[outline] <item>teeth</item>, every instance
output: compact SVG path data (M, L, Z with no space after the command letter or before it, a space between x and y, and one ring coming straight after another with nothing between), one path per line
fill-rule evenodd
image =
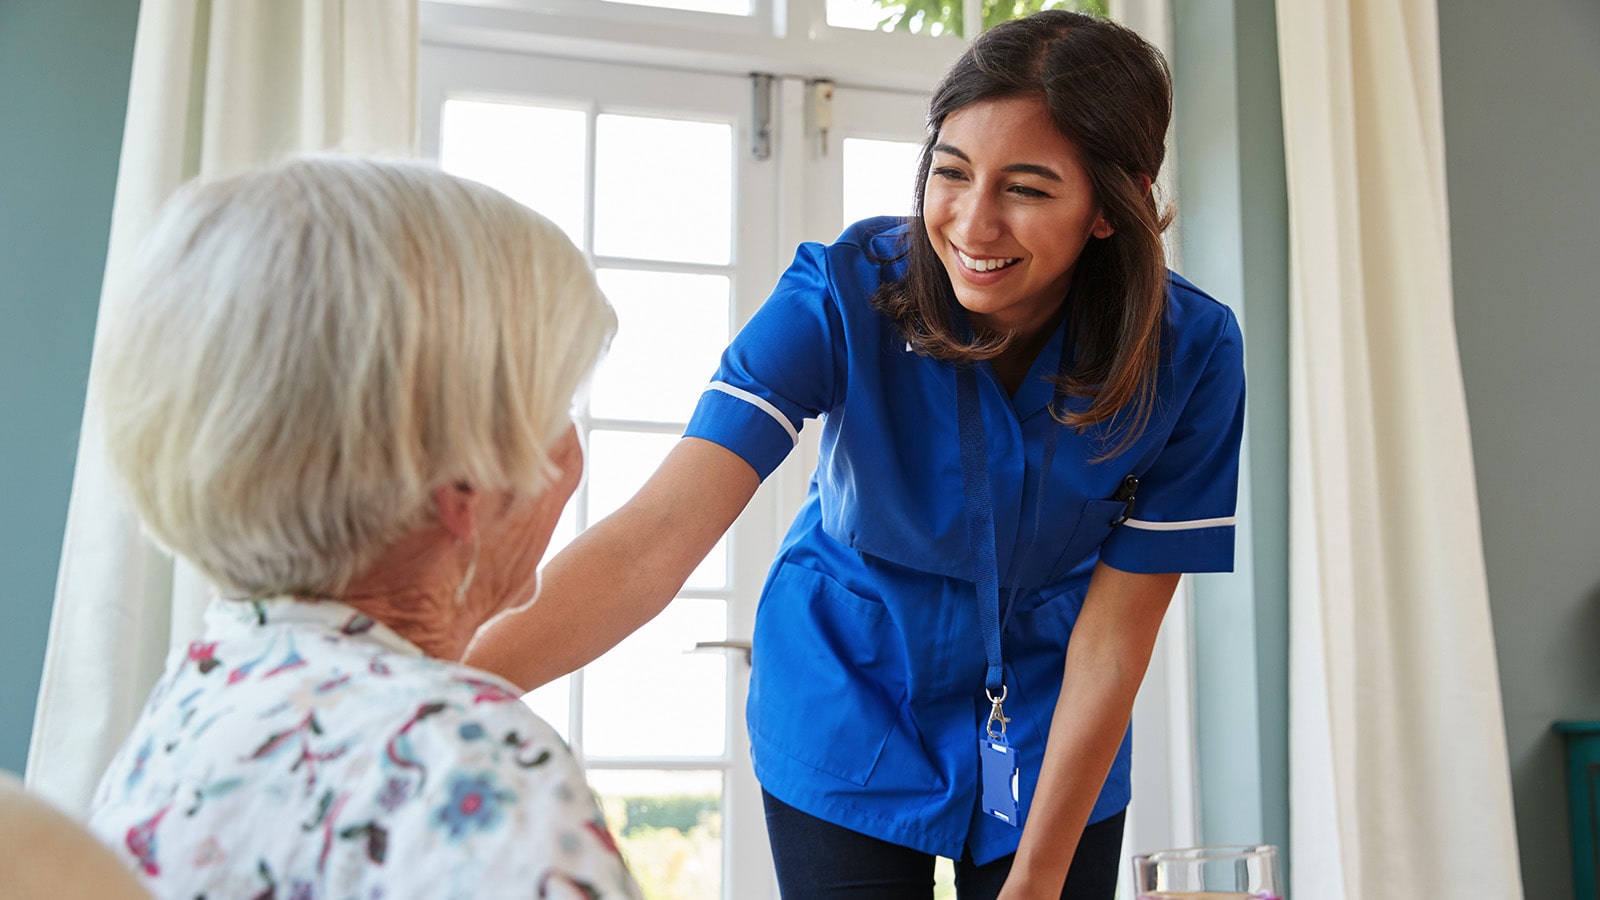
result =
M978 259L968 256L963 251L956 250L958 257L965 266L979 272L987 272L1004 268L1018 262L1020 258L998 259Z

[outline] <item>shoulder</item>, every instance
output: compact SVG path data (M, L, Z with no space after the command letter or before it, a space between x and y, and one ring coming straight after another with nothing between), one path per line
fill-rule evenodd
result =
M905 217L879 216L858 221L846 227L833 243L825 244L810 242L801 246L800 257L809 257L818 265L824 267L833 281L840 286L849 283L866 290L875 290L879 283L901 276L904 270L904 259L907 251L906 240L911 221Z
M1242 334L1238 320L1231 308L1180 275L1169 271L1167 320L1174 362L1181 364L1186 360L1204 363L1220 354L1228 360L1242 364Z
M526 707L511 687L494 676L465 666L451 665L445 670L452 702L428 723L431 736L418 740L448 750L432 760L417 760L432 769L409 806L416 813L396 824L421 846L442 844L460 851L452 860L440 860L450 870L440 876L448 881L494 876L537 883L541 892L559 883L592 897L636 897L637 893L579 763L554 728Z
M366 665L312 690L326 693L290 703L310 710L327 736L338 738L352 758L366 757L400 764L399 768L420 775L426 770L469 768L498 770L510 777L538 767L524 764L532 760L570 760L570 755L557 732L523 703L518 689L498 676L458 663L420 656L381 652L368 658Z
M770 295L767 305L814 311L824 309L836 325L853 331L876 324L877 314L869 300L884 283L903 277L905 266L905 238L910 222L903 217L884 216L866 219L850 225L831 243L805 242L798 247L795 258Z
M1219 331L1229 329L1238 330L1237 321L1231 308L1182 276L1169 270L1168 275L1168 319L1172 327L1180 329L1198 329L1215 334Z
M837 248L855 250L881 256L894 256L903 253L905 242L912 220L903 216L878 216L861 220L849 225L843 230L833 246Z
M0 770L0 847L0 885L5 885L8 897L30 897L87 896L107 898L140 898L148 897L121 858L70 816L36 794L26 791L21 782Z
M464 722L515 730L519 736L536 739L546 744L563 745L554 729L521 701L521 693L514 685L495 675L460 663L424 658L408 658L395 673L405 681L413 696L419 700L430 699L437 712L426 717L428 728L445 730L453 738L468 742L476 740L478 736L474 729L456 727ZM495 736L505 738L509 732Z
M423 805L431 814L430 823L458 837L465 831L492 830L509 810L536 810L539 816L585 821L593 816L593 802L578 762L554 728L516 699L508 701L479 694L469 700L457 695L455 702L422 708L410 719L412 735L406 744L418 763L432 770L422 784L430 798Z

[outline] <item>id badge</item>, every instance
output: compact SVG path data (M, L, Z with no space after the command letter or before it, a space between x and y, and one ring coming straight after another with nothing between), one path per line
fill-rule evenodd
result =
M981 804L984 812L1015 827L1020 825L1021 814L1018 790L1018 767L1016 751L1010 747L1003 734L994 739L982 733L979 743L982 791Z

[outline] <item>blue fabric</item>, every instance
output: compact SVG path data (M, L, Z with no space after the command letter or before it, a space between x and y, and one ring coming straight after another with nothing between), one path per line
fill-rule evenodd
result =
M986 667L962 486L955 367L908 351L893 325L868 300L883 280L896 278L905 220L879 217L851 226L834 245L804 244L771 296L730 345L686 432L737 452L764 477L782 462L806 418L822 420L821 453L810 491L771 568L758 611L747 715L757 776L772 795L807 813L883 840L957 859L968 849L980 865L1015 851L1020 831L979 812L975 735L991 709L983 694ZM985 363L977 367L1000 585L1016 597L1002 632L1010 743L1018 750L1024 811L1035 790L1068 642L1097 558L1132 573L1224 571L1232 568L1234 512L1244 397L1242 346L1238 325L1228 308L1173 275L1154 415L1140 440L1110 462L1088 462L1107 447L1105 429L1063 429L1047 411L1064 334L1058 329L1013 397ZM1129 797L1129 743L1126 735L1090 818L1098 822L1124 809ZM1141 479L1131 521L1112 529L1125 504L1110 499L1130 473ZM1057 431L1054 465L1040 485L1047 434Z
M1004 697L1000 624L998 568L996 557L991 489L975 374L970 367L957 370L958 395L957 399L964 506L967 517L980 624L983 634L986 666L985 679L986 696L997 705Z

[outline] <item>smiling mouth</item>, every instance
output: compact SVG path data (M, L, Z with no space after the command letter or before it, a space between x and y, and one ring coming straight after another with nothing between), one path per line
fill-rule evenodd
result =
M989 272L1006 268L1018 262L1021 258L1001 258L979 259L972 257L957 249L956 254L964 266L978 272Z

